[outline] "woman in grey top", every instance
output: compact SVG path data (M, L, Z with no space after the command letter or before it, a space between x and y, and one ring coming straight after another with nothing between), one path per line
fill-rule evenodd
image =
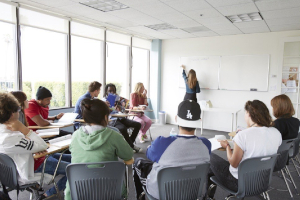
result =
M19 113L19 121L20 121L26 126L28 126L28 123L27 123L24 111L24 109L27 109L28 107L28 103L27 96L24 92L20 91L12 91L11 94L13 94L20 104L21 105L21 109Z

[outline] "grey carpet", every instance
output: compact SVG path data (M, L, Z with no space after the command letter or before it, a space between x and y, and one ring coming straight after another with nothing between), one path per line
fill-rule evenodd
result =
M279 177L277 173L274 173L271 186L269 194L272 200L280 200L291 199L290 197L283 179ZM157 138L159 136L163 136L167 137L173 127L178 132L177 126L173 125L165 125L153 124L151 127L151 132L153 139ZM135 200L135 191L133 182L132 177L132 169L130 165L129 168L129 200ZM136 145L144 149L143 151L134 155L134 159L140 157L146 158L145 153L148 145L150 145L150 142L146 142L142 144L140 144L137 138ZM203 137L210 138L217 134L220 135L224 135L228 136L226 132L215 131L211 130L203 130ZM215 199L217 200L221 200L228 196L228 193L224 192L222 189L218 188L216 192ZM296 183L297 187L300 187L300 178L295 171L294 167L290 165L289 167L290 171L294 171L292 175ZM19 194L19 200L29 200L29 193L25 191ZM294 200L300 200L300 196L297 196L293 185L289 182L290 187L294 196ZM16 191L11 191L10 195L13 200L17 199ZM218 150L213 152L223 157L226 156L225 152L219 151ZM250 200L261 199L257 197L244 198ZM196 135L200 136L200 130L198 130ZM45 189L47 189L51 186L45 186ZM50 199L56 199L55 197Z

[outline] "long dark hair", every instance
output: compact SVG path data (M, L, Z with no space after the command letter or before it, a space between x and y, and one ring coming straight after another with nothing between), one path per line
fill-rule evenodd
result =
M28 123L26 119L24 110L25 104L26 99L27 101L27 95L22 91L12 91L11 94L17 99L21 106L21 111L23 112L24 116L24 121L25 119L24 124L26 126L28 126Z
M258 100L254 100L252 101L247 101L245 105L245 109L249 114L253 122L260 126L270 127L272 122L272 118L271 117L268 109L266 105L262 102Z
M88 99L83 99L81 102L82 115L85 122L89 124L93 123L94 124L101 125L105 127L107 126L107 123L105 119L105 116L108 116L110 112L109 109L109 108L106 103L98 99L90 99L86 98Z

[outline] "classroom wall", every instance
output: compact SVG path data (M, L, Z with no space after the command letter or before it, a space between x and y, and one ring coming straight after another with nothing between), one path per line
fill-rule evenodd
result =
M282 53L281 44L281 40L286 37L293 37L300 36L300 31L290 31L286 32L262 33L254 34L236 35L198 38L163 40L162 45L161 80L161 110L166 111L167 115L167 123L175 124L175 116L177 112L177 106L183 99L186 90L178 87L178 69L180 66L180 57L189 56L225 55L243 55L266 54L270 54L269 88L269 92L232 91L210 90L203 90L197 96L198 100L211 100L214 107L237 108L243 109L245 102L249 100L258 99L262 101L270 108L270 100L275 96L280 94L281 63L279 63L280 57ZM205 119L204 128L223 131L231 131L231 114L211 113L205 115ZM238 114L238 126L246 126L244 119L244 113L243 111ZM255 81L255 76L252 80ZM275 75L278 77L271 77Z

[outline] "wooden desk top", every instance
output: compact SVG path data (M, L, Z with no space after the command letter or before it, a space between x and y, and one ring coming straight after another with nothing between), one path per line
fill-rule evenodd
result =
M76 119L73 121L78 122L85 123L84 119Z
M57 153L69 148L69 146L60 147L56 146L51 146L49 143L49 149L48 147L47 152L39 155L35 155L33 156L35 159L43 157L47 155Z
M71 124L68 124L60 126L50 126L52 125L48 126L28 126L29 129L43 129L58 128L62 128L66 127L73 126L73 123L69 123Z
M236 131L235 131L228 133L229 136L234 137L236 135Z
M139 110L129 109L125 109L126 111L133 112L153 112L153 110Z
M109 116L114 117L122 117L120 118L131 116L137 116L137 114L131 114L119 113L121 114L118 113L116 114L112 114Z

